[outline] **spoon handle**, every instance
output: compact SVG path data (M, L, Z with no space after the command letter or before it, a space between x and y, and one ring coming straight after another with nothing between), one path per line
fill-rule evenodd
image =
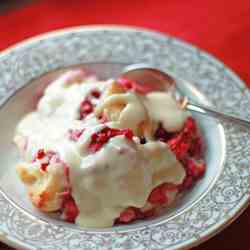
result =
M229 122L231 122L245 128L250 129L250 121L245 119L244 119L234 116L224 113L217 111L209 107L210 108L203 106L199 105L190 103L188 103L186 107L187 109L188 110L196 112L201 114L206 115L223 120Z

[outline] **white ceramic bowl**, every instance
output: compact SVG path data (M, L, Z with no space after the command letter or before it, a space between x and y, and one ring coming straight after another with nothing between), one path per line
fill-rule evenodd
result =
M146 62L152 64L161 69L170 71L179 78L183 79L184 92L195 101L207 105L212 103L222 110L232 112L242 116L250 115L250 111L245 109L250 102L249 94L243 83L229 70L215 59L200 50L175 39L160 34L139 29L119 27L82 27L55 32L26 41L2 53L0 57L0 122L0 192L0 232L3 236L2 240L18 248L33 249L150 249L172 249L187 248L198 244L210 237L229 223L246 207L249 196L248 192L250 173L248 168L250 156L249 144L250 140L248 133L234 127L230 124L221 124L214 120L199 116L195 116L199 123L206 142L206 153L207 171L205 177L201 181L162 216L155 219L138 222L125 226L116 226L112 228L91 230L85 229L60 221L55 217L41 213L32 207L23 186L16 175L14 166L18 159L17 151L12 141L15 126L22 116L33 109L39 93L61 70L45 76L45 73L74 65L78 65L94 72L101 78L105 79L118 76L124 66L131 63Z

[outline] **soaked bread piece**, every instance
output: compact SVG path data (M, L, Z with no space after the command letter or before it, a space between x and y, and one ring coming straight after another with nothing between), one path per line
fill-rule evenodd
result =
M119 118L121 111L124 109L125 105L126 104L121 104L117 103L115 104L107 106L109 107L104 108L102 112L102 116L106 118L109 121L117 121ZM111 95L125 93L125 92L122 86L121 86L117 83L114 81L108 88L105 93L104 95L104 99Z
M47 212L57 211L61 208L62 200L62 194L65 190L66 184L66 178L64 174L63 168L59 167L52 166L48 166L48 170L45 172L38 167L36 163L21 163L16 166L17 172L20 178L26 185L31 200L34 206L35 206L41 210ZM32 164L35 166L30 166Z

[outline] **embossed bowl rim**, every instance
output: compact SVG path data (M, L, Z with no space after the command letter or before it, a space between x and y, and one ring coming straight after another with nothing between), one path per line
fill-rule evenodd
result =
M74 32L83 32L87 30L104 30L131 31L135 31L149 34L149 33L153 36L160 36L163 38L168 36L164 34L147 29L135 27L128 26L108 25L89 25L87 26L80 26L71 28L67 28L53 31L27 39L8 48L0 53L0 58L7 55L14 50L21 50L23 46L37 42L41 40L46 40L53 37L63 34ZM213 236L222 230L228 225L234 221L246 208L250 199L250 195L246 194L240 201L235 209L229 214L227 218L222 219L205 231L201 233L197 240L192 240L178 244L176 247L184 249L192 247L197 245ZM11 235L5 235L0 233L0 239L11 245L15 247L27 247L22 242ZM243 89L247 89L240 78L233 73L230 69L226 68L229 75L233 78L237 85ZM200 50L198 50L210 60L224 67L224 65L212 56ZM168 37L169 38L176 41L180 43L185 47L195 47L175 38ZM13 92L12 94L3 98L0 103L1 107L9 97L13 95ZM172 249L176 249L175 246L169 248Z

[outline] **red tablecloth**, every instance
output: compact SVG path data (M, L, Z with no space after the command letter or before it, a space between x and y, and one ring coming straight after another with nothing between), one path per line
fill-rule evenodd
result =
M5 48L21 40L41 33L60 28L79 25L90 24L120 24L140 26L157 30L183 39L213 54L239 74L241 78L250 84L250 13L250 0L244 0L146 0L105 0L62 0L58 1L48 0L40 0L24 8L10 12L0 17L0 50ZM250 249L248 245L248 228L250 225L250 208L237 221L222 233L197 248L202 250L213 249L240 249ZM0 250L4 247L0 245Z

